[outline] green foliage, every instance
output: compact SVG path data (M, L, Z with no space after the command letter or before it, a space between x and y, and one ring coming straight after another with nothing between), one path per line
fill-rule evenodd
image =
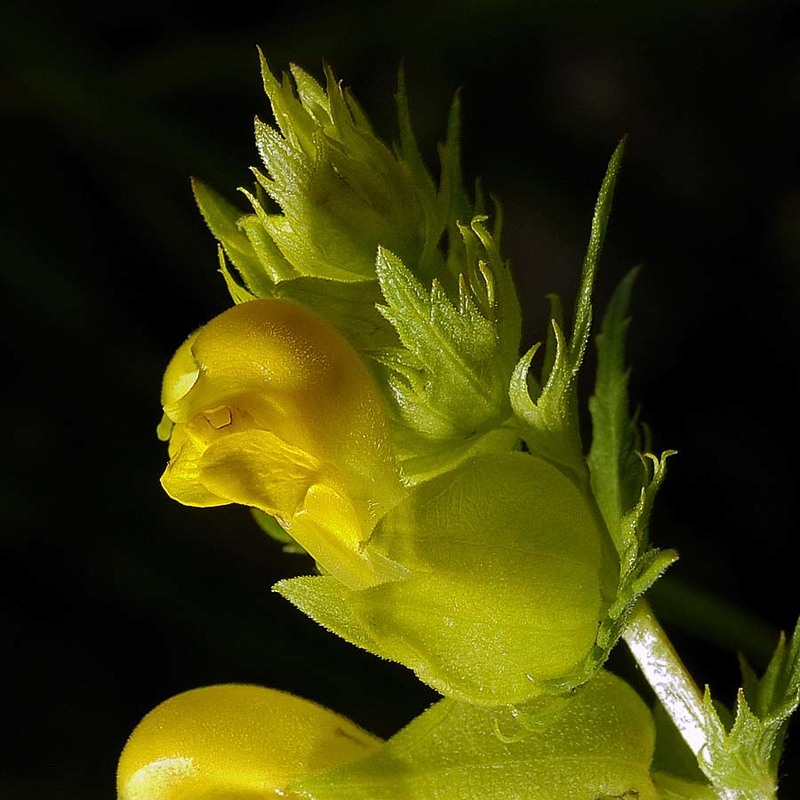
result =
M547 462L525 453L475 457L451 472L420 484L384 518L366 547L366 553L404 566L407 577L355 592L326 577L297 578L280 582L273 588L318 622L362 648L410 667L420 678L444 694L481 704L519 703L544 691L566 691L573 687L562 676L571 675L593 649L598 624L613 593L617 564L608 562L602 546L603 534L590 504L568 478ZM592 675L578 672L579 683Z
M586 475L586 465L581 444L578 414L577 379L589 337L592 315L592 295L594 279L607 227L616 180L621 163L624 141L619 144L611 158L599 193L591 227L589 244L584 261L577 298L572 335L567 342L560 319L560 304L556 299L553 306L552 335L545 358L546 369L538 382L530 376L531 363L541 345L534 345L517 364L513 374L510 390L511 404L528 447L571 472L581 481Z
M649 520L657 493L666 475L666 461L673 451L667 451L658 458L649 453L642 454L642 435L629 411L628 388L629 371L625 361L625 340L629 324L628 311L636 270L622 280L610 300L596 341L598 356L594 392L589 401L592 424L592 444L587 460L592 491L620 560L620 571L617 595L598 634L596 657L602 663L618 640L635 603L678 556L674 551L652 548L649 543Z
M447 699L439 702L392 738L382 750L367 759L301 780L289 788L299 795L316 800L340 800L361 797L377 800L460 800L471 797L486 800L656 800L659 796L648 774L654 739L653 723L647 708L632 689L610 673L601 673L595 680L580 689L535 731L526 731L512 739L497 732L517 726L507 709L487 709Z
M440 148L440 179L437 187L422 159L413 133L404 78L400 72L397 98L399 141L393 151L377 138L353 96L327 70L324 88L297 66L279 82L262 59L264 85L277 126L256 122L256 142L266 173L256 170L256 190L245 192L253 211L245 215L200 181L192 182L198 206L221 247L221 270L235 303L268 296L292 299L331 321L359 351L374 357L385 379L381 382L399 422L398 447L410 474L433 475L475 451L495 447L499 439L506 450L516 444L517 436L492 434L511 414L506 388L519 351L520 313L513 282L498 249L499 209L493 235L469 200L460 173L459 96L453 102L444 144Z
M409 169L373 134L368 121L351 96L326 69L326 89L299 68L291 67L297 97L288 76L280 84L262 61L265 90L270 99L278 128L256 121L256 144L268 174L254 170L260 188L283 211L281 215L269 213L262 199L249 195L262 227L297 273L345 281L371 279L377 245L388 247L415 264L426 249L425 233L434 227L425 218L425 212L437 208L430 197L418 198L418 190L428 195L429 185L415 186Z
M712 789L705 784L678 778L673 775L655 771L651 776L658 791L658 795L661 800L719 800L719 795Z
M637 270L632 270L620 283L608 304L599 333L595 338L598 355L594 392L588 401L593 427L591 447L587 460L590 472L592 490L611 534L620 531L622 516L634 506L645 483L645 466L638 454L642 449L639 432L629 413L628 385L629 373L625 360L625 340L629 325L628 309Z
M254 297L268 297L272 295L274 282L280 279L276 273L267 273L263 268L263 264L245 231L241 212L212 189L197 179L192 179L192 187L197 204L208 227L221 244L224 253L238 271L244 283L243 288Z
M388 384L394 397L400 418L413 431L432 438L469 438L503 422L510 413L506 388L519 342L519 310L510 277L481 218L475 218L469 228L460 228L470 259L468 271L459 275L457 302L452 303L439 280L435 278L429 293L396 256L381 247L376 263L377 274L386 304L378 308L396 330L402 347L383 350L375 356L388 370Z
M270 297L292 298L330 319L361 351L397 345L393 329L374 309L381 298L376 282L376 256L379 246L397 256L422 282L438 281L449 291L454 290L469 261L460 225L468 223L476 214L464 190L460 167L458 97L454 101L445 142L440 149L440 180L438 188L421 158L411 126L409 106L402 72L397 95L400 140L394 151L374 135L369 120L351 95L326 67L324 87L296 65L290 66L291 75L275 78L262 56L262 76L276 125L255 121L256 143L265 171L254 169L257 183L253 190L242 190L253 210L246 214L196 179L192 184L199 209L236 273L235 278L223 261L222 271L234 301Z
M276 125L256 121L256 142L263 166L248 197L253 213L244 214L199 181L193 182L197 204L220 245L220 269L235 303L269 297L290 299L329 320L369 362L392 418L391 446L385 451L395 470L397 492L382 510L364 509L349 549L372 577L353 588L331 574L280 581L274 589L327 629L371 653L404 664L447 698L411 723L377 754L361 762L302 780L292 789L309 798L462 798L748 800L774 797L779 756L789 717L800 703L800 634L781 644L760 681L747 666L733 722L696 688L641 598L678 555L651 546L648 523L672 451L651 454L645 429L630 410L625 349L635 270L623 278L610 300L598 335L596 383L588 405L593 432L588 456L581 441L578 384L594 316L592 293L624 147L621 141L610 159L595 208L570 331L558 296L552 296L548 334L519 358L520 308L507 262L500 255L501 212L489 231L479 189L471 203L460 170L459 97L454 98L436 182L421 157L413 132L403 72L396 96L400 137L393 149L377 139L364 112L326 67L324 87L296 66L279 81L262 60L262 75ZM655 711L660 743L652 766L653 720L633 691L602 669L621 636L634 633L662 706ZM291 547L292 526L258 513L257 521L268 534ZM344 510L352 510L344 501L329 513L334 539ZM644 610L635 626L634 606ZM531 369L541 349L541 367Z
M743 661L744 687L738 691L733 724L729 725L720 715L707 687L704 699L705 721L708 745L699 760L700 767L717 790L734 789L741 800L756 800L774 797L777 785L778 767L789 719L800 704L800 620L788 644L783 634L763 677L759 680Z

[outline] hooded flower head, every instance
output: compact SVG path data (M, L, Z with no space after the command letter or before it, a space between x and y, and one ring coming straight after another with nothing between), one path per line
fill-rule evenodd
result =
M382 747L382 741L361 729L349 720L308 700L280 691L257 686L232 684L205 687L185 692L162 703L147 715L132 733L120 758L117 776L118 800L211 800L215 798L246 800L286 796L285 787L294 780L369 756Z
M162 396L165 418L160 434L169 438L170 462L160 481L170 496L189 506L212 506L237 502L270 513L316 559L322 569L352 587L376 584L380 568L364 554L362 545L382 515L400 496L402 489L379 391L357 353L333 327L313 313L287 300L257 300L230 308L193 334L179 349L166 369Z

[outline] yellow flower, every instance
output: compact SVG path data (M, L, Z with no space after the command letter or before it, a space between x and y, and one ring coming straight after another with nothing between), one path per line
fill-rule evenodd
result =
M170 462L160 481L170 497L190 506L214 506L237 502L274 515L291 536L316 559L321 568L354 589L375 584L387 578L388 565L372 562L362 546L383 514L403 494L398 465L390 443L388 426L380 392L356 351L327 321L289 300L250 301L230 308L194 333L178 350L165 372L162 400L166 417L159 434L169 438Z
M382 741L361 729L349 720L317 704L284 692L250 685L219 685L187 691L166 701L149 713L134 730L121 755L117 776L118 800L210 800L223 797L227 800L248 800L273 796L286 797L285 787L297 779L366 757L382 747Z

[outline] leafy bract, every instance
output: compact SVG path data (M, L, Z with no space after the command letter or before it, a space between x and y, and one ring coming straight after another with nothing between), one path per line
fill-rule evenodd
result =
M592 444L587 460L592 491L620 559L620 575L617 595L598 634L599 652L607 654L619 638L635 603L677 557L675 551L654 549L649 543L649 522L653 503L666 474L666 460L675 451L667 451L659 457L641 451L643 437L629 411L628 388L629 371L625 361L625 341L629 323L628 309L636 271L633 270L622 280L612 296L603 319L600 332L596 338L598 357L594 392L589 401L592 423Z
M539 348L538 344L531 348L516 365L510 385L510 400L524 439L530 450L544 456L583 479L587 471L581 444L578 415L577 379L588 340L592 317L592 294L595 275L606 232L617 175L620 168L624 145L624 141L618 145L611 158L598 197L592 222L589 243L584 261L577 298L572 333L568 340L561 323L554 316L551 320L554 350L545 360L546 364L552 363L552 367L542 377L541 381L530 380L529 374L533 359Z
M243 288L254 297L268 298L272 296L275 281L280 279L281 275L292 275L288 264L278 271L273 265L276 259L266 259L260 256L258 250L247 234L247 228L244 214L211 188L198 179L192 179L192 186L195 199L203 217L211 231L220 243L225 255L237 270L243 281ZM272 269L265 269L265 265L269 265Z
M442 700L389 740L381 750L359 762L299 780L289 787L298 795L315 800L343 800L361 796L373 800L599 800L657 800L658 795L649 775L654 739L653 724L648 709L632 689L619 678L605 672L579 690L543 723L539 731L524 731L510 737L503 734L518 727L508 709L487 709L448 699Z
M596 342L598 356L594 392L588 401L592 420L592 441L588 458L592 490L608 527L613 534L620 530L621 517L636 504L645 480L645 466L637 452L642 450L636 425L629 412L628 387L629 371L625 362L625 340L629 324L628 311L636 270L632 270L620 283L608 304Z
M445 142L440 148L440 178L438 187L422 160L413 134L404 79L401 71L397 99L400 141L393 150L375 135L369 121L355 100L326 67L324 86L295 65L279 80L261 57L263 82L273 112L274 124L255 120L256 144L264 167L254 171L257 185L251 190L241 190L251 204L250 214L239 210L200 181L192 181L198 207L225 254L221 269L235 303L256 298L287 297L307 305L333 322L358 349L367 350L396 345L396 336L390 324L374 310L380 298L375 267L376 254L380 246L396 255L420 279L427 283L437 278L450 292L468 267L460 226L476 215L463 187L460 165L458 96L453 103Z
M472 205L464 187L460 164L459 98L457 94L450 110L446 139L439 149L440 173L437 184L423 161L414 136L404 78L401 70L397 98L399 141L392 149L381 141L353 97L326 67L324 87L295 65L279 80L261 57L264 86L272 108L274 125L256 120L256 144L263 163L253 190L242 190L250 202L252 213L244 213L198 180L192 185L203 216L220 244L220 269L235 303L261 298L292 299L328 319L383 376L382 385L395 413L398 448L412 482L442 472L477 450L515 448L519 433L496 437L495 433L512 414L506 389L519 354L520 310L510 273L498 250L501 214L498 206L492 233L487 227L481 200Z
M432 439L469 438L501 423L509 414L506 386L517 351L520 325L518 305L507 267L500 259L492 238L484 227L482 218L475 218L470 227L461 227L468 260L467 269L459 275L456 301L452 301L437 279L427 291L396 254L380 248L376 263L376 270L385 301L378 309L395 329L402 346L383 350L376 354L377 360L387 368L387 379L399 417L412 430Z
M800 705L800 620L789 641L782 635L766 671L761 679L757 679L751 668L743 663L744 687L738 691L733 724L729 725L720 716L707 687L704 698L705 725L708 747L700 754L699 765L714 787L720 790L729 789L738 792L737 796L746 800L775 797L780 756L790 717Z

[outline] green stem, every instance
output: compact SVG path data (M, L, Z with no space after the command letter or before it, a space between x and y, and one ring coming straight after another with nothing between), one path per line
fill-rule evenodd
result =
M651 687L696 758L702 769L706 759L707 741L703 696L646 601L640 599L635 606L623 636L633 656ZM772 800L774 793L753 793L732 788L714 786L720 800Z
M672 645L665 632L652 612L647 602L640 599L635 606L623 636L633 656L653 690L695 756L699 759L706 746L705 717L702 694Z

